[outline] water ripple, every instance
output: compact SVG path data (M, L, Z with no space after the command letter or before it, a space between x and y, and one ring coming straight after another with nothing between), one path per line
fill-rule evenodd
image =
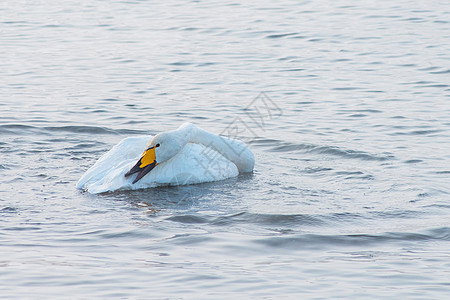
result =
M283 142L282 145L276 146L271 148L270 151L275 152L283 152L302 151L312 153L327 155L338 156L343 158L352 159L383 161L390 160L394 158L394 156L390 154L385 154L379 155L371 154L361 151L342 149L338 147L332 146L321 146L310 144L295 144Z
M167 220L189 224L203 224L207 223L216 226L227 226L239 224L252 224L259 225L278 226L293 227L305 225L319 226L325 222L319 218L318 218L305 214L285 215L281 214L256 214L245 212L235 214L217 217L210 217L190 215L180 215L167 218Z
M255 243L262 244L269 247L281 249L306 250L341 247L366 247L381 244L387 244L398 243L407 245L417 242L444 241L450 241L450 228L446 227L430 230L426 233L403 232L395 233L397 232L391 233L389 232L375 235L365 234L328 235L312 234L304 234L292 236L280 236L254 240Z
M152 131L144 130L120 129L112 129L104 127L92 126L81 125L65 126L47 126L41 127L28 125L18 124L7 124L5 125L0 125L0 134L17 135L26 135L39 133L43 134L48 133L54 133L65 132L77 134L84 134L107 135L118 135L147 134Z

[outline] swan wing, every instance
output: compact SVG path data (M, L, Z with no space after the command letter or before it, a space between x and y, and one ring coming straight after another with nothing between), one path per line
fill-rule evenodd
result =
M108 174L110 174L113 170L118 169L125 163L130 160L135 160L142 152L151 136L140 136L138 137L129 137L122 140L110 150L100 157L94 165L86 171L84 175L79 180L77 184L77 189L83 189L95 182L98 183Z

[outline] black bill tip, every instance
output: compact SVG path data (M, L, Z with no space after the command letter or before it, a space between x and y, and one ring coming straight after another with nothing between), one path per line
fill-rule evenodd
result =
M148 173L156 166L156 162L154 162L144 167L137 171L139 171L139 172L133 182L132 182L133 184L140 180L143 177ZM127 174L125 174L126 177L129 172L130 174L128 176L132 174L130 172L134 169L130 170Z
M141 163L141 159L139 159L139 160L127 173L126 172L124 176L127 177L131 175L140 171L141 169L140 167Z

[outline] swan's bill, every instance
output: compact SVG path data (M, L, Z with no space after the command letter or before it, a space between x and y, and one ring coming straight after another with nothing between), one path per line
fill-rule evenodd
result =
M134 178L133 184L140 180L143 177L148 173L157 165L156 158L155 147L151 147L144 151L144 152L141 156L141 157L138 161L133 167L132 169L125 174L125 178L135 173L139 172L135 179Z

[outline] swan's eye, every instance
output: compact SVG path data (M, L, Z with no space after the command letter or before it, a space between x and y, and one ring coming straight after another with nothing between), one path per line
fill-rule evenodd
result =
M159 147L161 145L159 143L155 145L155 147Z

